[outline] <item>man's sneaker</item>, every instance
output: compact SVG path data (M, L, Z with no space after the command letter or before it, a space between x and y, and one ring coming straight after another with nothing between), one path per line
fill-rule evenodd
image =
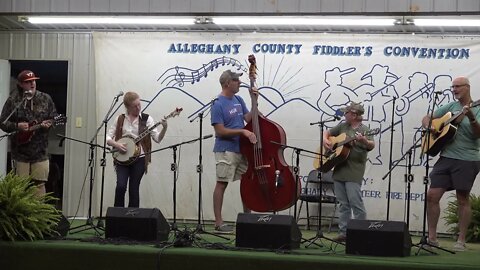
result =
M221 224L223 225L215 226L215 230L216 232L227 233L232 233L234 229L233 226L226 224Z
M455 251L465 251L466 249L466 244L463 242L458 241L454 244L453 249Z
M333 240L336 242L340 242L342 243L346 242L347 237L345 236L347 235L339 234L338 236L332 239Z

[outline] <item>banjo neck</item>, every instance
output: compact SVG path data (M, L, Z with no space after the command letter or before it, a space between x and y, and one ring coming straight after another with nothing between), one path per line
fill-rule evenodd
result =
M145 129L142 133L141 132L135 140L134 138L134 143L136 144L139 142L146 136L154 129L160 125L161 123L169 118L173 117L178 116L183 109L184 108L176 108L176 109L172 111L169 115L163 117L163 120L160 121L156 123L149 128Z

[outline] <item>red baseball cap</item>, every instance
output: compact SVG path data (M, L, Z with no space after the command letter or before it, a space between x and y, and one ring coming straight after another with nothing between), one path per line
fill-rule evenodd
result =
M24 82L34 80L40 79L41 78L37 77L36 76L32 71L28 70L23 70L25 71L20 72L17 78L18 82Z

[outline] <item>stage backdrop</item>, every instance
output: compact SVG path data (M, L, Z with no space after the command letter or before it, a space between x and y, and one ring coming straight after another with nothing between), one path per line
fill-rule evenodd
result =
M362 102L366 107L365 124L382 131L375 136L376 148L370 153L362 188L369 219L387 219L387 196L390 196L389 220L406 220L406 213L410 211L410 230L422 230L426 166L419 149L411 146L419 144L421 119L436 100L436 106L454 100L449 88L453 77L464 75L471 79L473 99L478 99L480 49L478 37L462 37L398 35L375 35L235 33L94 33L97 87L97 120L100 124L118 92L136 91L140 94L144 111L158 121L177 107L184 108L179 117L169 119L166 137L160 144L154 144L153 150L159 149L214 133L208 109L204 112L202 121L197 117L220 92L219 75L227 69L244 73L239 94L250 104L247 55L256 55L258 68L259 108L270 119L277 122L285 129L288 145L315 152L319 145L320 127L311 123L330 118L351 101ZM197 219L198 205L202 207L202 219L213 220L212 194L215 183L215 165L212 151L214 138L202 140L202 154L199 142L178 146L176 150L177 173L176 182L171 167L175 152L170 148L154 153L148 174L144 176L141 186L141 207L157 207L169 218L174 218L174 194L177 220ZM225 220L234 221L242 207L238 182L229 186L225 196L223 214ZM115 172L109 155L106 171L105 206L112 206L115 186ZM313 168L312 155L301 151L300 160L301 184L305 186L306 177ZM408 187L404 177L407 171L409 149L413 149L411 157L413 180L410 184L410 203L409 210L406 198ZM284 154L288 163L294 166L296 157L289 147ZM120 99L115 106L115 116L125 111ZM197 174L200 154L203 158L203 174ZM390 161L399 163L388 177ZM479 195L479 184L475 183L473 192ZM446 207L450 193L442 201L442 206ZM281 213L293 215L293 208ZM440 220L441 231L448 229ZM436 157L428 162L433 167ZM200 184L202 192L200 205L199 188ZM309 188L307 192L316 192L315 188ZM326 127L339 123L334 121Z

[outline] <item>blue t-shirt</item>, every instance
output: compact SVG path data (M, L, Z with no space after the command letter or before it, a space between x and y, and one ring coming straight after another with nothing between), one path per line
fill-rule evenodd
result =
M213 127L216 124L223 124L225 128L236 129L240 129L244 128L244 115L248 113L249 111L246 106L244 101L241 97L236 95L231 98L219 95L217 99L212 106L211 113L211 123ZM227 151L239 153L240 151L240 146L239 142L240 136L224 137L216 136L213 152L223 152Z

